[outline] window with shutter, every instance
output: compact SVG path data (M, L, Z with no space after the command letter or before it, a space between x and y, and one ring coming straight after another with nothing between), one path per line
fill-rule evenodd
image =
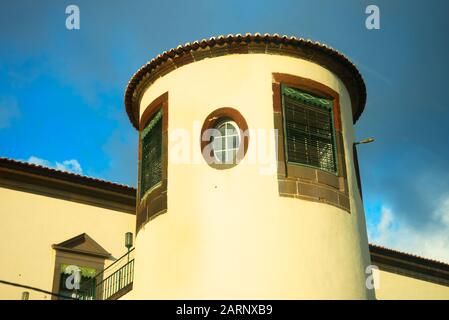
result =
M141 137L141 192L140 194L142 199L145 193L158 183L162 181L162 108L156 114L148 123L142 132Z
M287 162L310 166L333 173L337 173L335 139L333 120L333 101L328 99L321 98L295 88L283 86L282 89L285 136L286 152Z

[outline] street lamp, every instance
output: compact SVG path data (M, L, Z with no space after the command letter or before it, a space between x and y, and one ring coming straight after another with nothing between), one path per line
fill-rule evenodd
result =
M129 254L130 250L133 246L133 233L131 232L127 232L125 235L125 247L127 248L128 252L128 263L129 261Z
M363 144L365 144L370 143L375 141L374 138L370 137L371 138L367 138L357 142L354 142L354 145Z
M363 201L363 198L361 181L359 169L358 159L357 150L356 146L360 144L365 144L369 143L374 142L374 138L370 137L353 143L353 149L354 167L355 165L357 184L359 189L360 195L361 200Z

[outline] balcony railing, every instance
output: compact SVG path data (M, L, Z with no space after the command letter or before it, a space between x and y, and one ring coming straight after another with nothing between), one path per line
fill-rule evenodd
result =
M134 247L126 254L119 258L89 281L83 284L78 292L78 298L82 300L114 300L119 298L132 289L134 274Z
M99 296L102 297L102 300L115 299L130 291L132 287L134 272L134 258L118 270L102 281L97 285L97 289L96 291ZM125 290L127 292L121 292Z

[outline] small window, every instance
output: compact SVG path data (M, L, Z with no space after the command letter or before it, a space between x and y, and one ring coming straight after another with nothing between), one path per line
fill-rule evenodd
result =
M337 174L334 126L333 121L333 100L322 98L294 88L282 86L283 100L283 109L285 125L285 133L286 155L288 162L315 167L328 172Z
M70 299L93 300L97 298L97 284L102 282L102 274L100 271L104 270L105 259L110 259L111 255L101 246L86 234L84 233L52 246L55 251L55 264L53 282L53 292L58 293L58 296L53 296L52 299Z
M142 131L141 136L141 198L143 198L146 192L158 183L162 181L162 109L155 114Z
M200 142L201 152L206 163L211 167L218 170L231 169L240 163L246 155L249 143L249 130L245 119L237 109L225 107L212 111L206 118L201 129Z
M95 293L96 286L95 277L97 270L89 267L64 264L61 264L61 270L59 282L59 288L58 292L60 300L73 299L94 300L96 297L96 291ZM77 272L79 273L79 290L73 286L73 280L68 278L72 276Z
M218 123L215 127L216 131L213 137L213 151L215 158L218 163L227 164L232 164L236 163L237 153L239 149L240 145L240 131L237 125L234 121L226 120Z

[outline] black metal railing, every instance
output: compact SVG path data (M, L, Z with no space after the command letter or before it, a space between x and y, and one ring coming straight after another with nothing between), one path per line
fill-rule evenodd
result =
M133 283L134 269L134 258L114 273L112 274L97 285L97 294L103 299L101 300L106 300L110 298Z
M134 259L133 255L134 247L128 252L119 258L89 281L84 283L78 291L77 294L79 300L106 300L112 298L122 290L129 289L133 282L134 274Z

